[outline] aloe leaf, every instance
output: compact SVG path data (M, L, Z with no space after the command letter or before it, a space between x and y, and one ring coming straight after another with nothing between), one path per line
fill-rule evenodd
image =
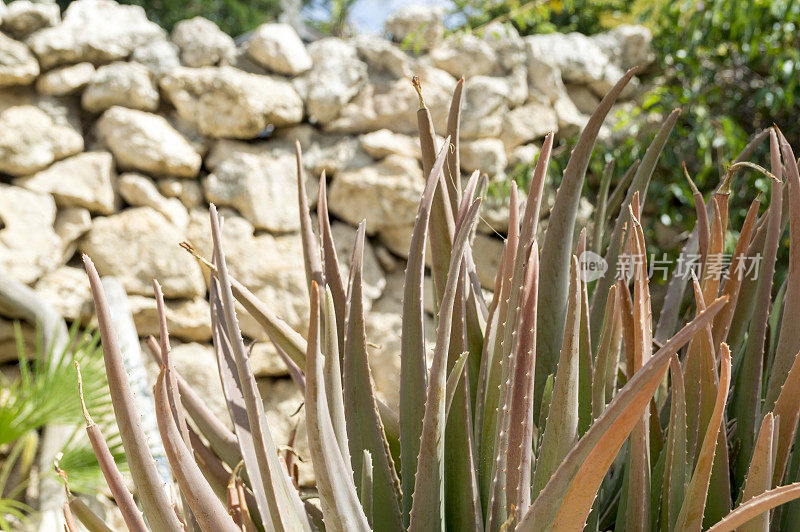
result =
M249 360L246 353L234 308L234 301L224 253L222 246L219 222L214 204L210 208L211 227L221 296L220 301L239 379L258 464L258 468L266 496L270 520L277 529L285 527L297 530L310 530L310 525L301 500L280 462L274 442L266 426L262 403Z
M508 509L514 508L514 520L517 521L529 509L531 498L531 472L533 456L533 406L534 380L533 375L536 352L536 324L538 281L538 246L534 240L531 250L524 286L518 342L518 359L514 369L511 404L509 411L508 452L506 460L506 504Z
M450 141L451 149L448 153L445 175L445 181L447 188L452 210L455 215L461 196L461 189L460 148L460 120L464 79L462 76L457 82L453 94L449 110L446 129ZM445 142L446 147L449 142Z
M677 522L676 528L682 530L697 531L701 530L706 501L718 435L722 425L723 415L727 400L730 383L731 361L729 348L724 342L721 346L720 376L717 395L713 413L704 436L696 464Z
M511 188L507 260L505 273L507 285L499 316L502 321L498 330L497 341L490 363L495 369L499 364L499 371L492 372L486 400L486 407L495 407L496 411L484 416L487 423L484 427L481 452L482 464L482 495L490 497L490 507L488 513L489 528L493 526L498 509L504 506L500 500L505 486L505 457L509 425L509 411L512 393L509 383L515 369L518 348L517 335L520 328L523 287L532 247L536 234L543 189L552 146L553 136L551 132L546 138L532 180L521 227L518 220L518 204L516 186ZM488 493L490 479L497 489L493 494Z
M746 473L754 443L757 419L761 409L763 357L773 278L775 270L776 256L782 227L781 220L782 192L783 186L782 182L771 181L770 213L767 224L767 231L756 291L753 314L745 348L737 376L732 408L732 416L738 420L736 437L741 443L741 448L734 466L735 478L740 486ZM773 173L780 179L782 168L776 135L774 129L770 134L771 157Z
M593 224L593 230L591 244L591 248L594 253L600 254L602 249L603 234L605 227L610 185L615 166L615 160L611 159L605 166L601 176L599 189L597 197L597 203L595 216Z
M291 379L297 386L301 394L305 395L306 380L303 371L280 346L279 344L272 342L279 357L282 361ZM248 349L251 350L255 342L252 342Z
M322 286L324 281L320 256L320 249L319 242L314 234L312 227L312 223L309 211L308 201L302 157L302 151L299 141L295 141L297 185L298 202L300 225L300 234L302 242L304 260L308 289L310 290L312 280Z
M621 207L634 176L641 163L641 159L636 159L630 166L615 187L608 199L608 204L606 208L606 218L610 217L616 213L620 212Z
M800 349L800 328L792 325L800 322L800 173L792 150L781 134L781 148L787 171L788 194L790 218L789 266L786 282L786 292L780 331L767 387L764 408L767 410L771 409L780 393L784 382L794 361L794 357Z
M583 435L592 422L592 390L593 356L591 342L591 334L589 328L589 304L587 283L582 274L580 280L581 299L579 345L579 378L578 401L579 413L578 434ZM577 257L581 257L586 250L586 230L583 229L579 238Z
M547 529L560 530L576 530L582 528L605 474L636 423L641 419L665 373L671 357L717 314L727 300L723 297L710 304L706 311L690 322L664 344L643 367L627 382L600 416L564 459L547 484L533 503L517 528L521 532L530 532Z
M777 436L775 420L771 412L766 414L762 421L742 494L742 503L746 502L758 495L771 489L775 463L773 451L774 440ZM739 529L743 532L769 531L769 512L764 512Z
M338 340L340 336L337 331L337 321L335 315L335 306L330 288L328 285L325 292L323 328L324 370L322 375L330 418L336 441L347 470L352 471L348 444L344 404L344 400Z
M707 530L707 532L733 532L743 525L762 514L780 505L794 500L800 497L800 482L788 485L779 487L763 493L740 505L723 519Z
M633 275L634 290L633 305L633 317L632 374L640 370L652 355L652 334L650 296L648 283L646 254L643 231L638 219L631 207L630 214L632 229L630 233L631 253L634 268ZM650 517L649 513L650 501L650 448L648 436L649 426L646 413L632 431L630 440L629 463L629 477L626 518L626 530L641 530L649 527ZM640 205L638 192L634 192L632 205Z
M514 328L508 321L513 274L519 241L519 228L517 212L517 198L514 184L511 186L509 228L504 250L503 270L498 272L501 279L498 302L495 311L495 329L492 333L491 343L483 355L486 359L486 378L485 395L483 399L483 413L477 428L481 433L479 437L479 463L481 498L484 503L488 502L490 494L490 485L494 475L496 440L502 419L500 409L505 396L501 394L503 390L503 356L507 329Z
M431 169L418 209L412 234L404 283L401 341L400 404L399 410L400 420L401 469L404 523L408 524L408 518L411 508L420 438L425 407L425 397L420 391L427 388L427 367L425 351L424 327L423 288L427 234L434 192L440 182L438 177L445 163L448 151L446 142Z
M708 213L705 200L688 172L684 161L682 164L684 174L692 192L696 215L697 219L694 227L698 237L698 246L701 258L701 264L705 265L708 254L709 243L711 237L708 217Z
M373 493L373 466L371 453L366 448L363 452L363 463L361 485L361 493L360 502L369 524L371 525L373 512L372 491Z
M675 525L684 499L686 485L687 467L686 413L687 409L683 373L677 356L673 355L670 360L670 371L672 386L672 400L670 408L670 419L664 466L664 473L661 494L660 521L660 530L667 531L675 529Z
M353 469L353 482L360 483L362 472L363 449L367 449L372 453L374 470L373 499L375 506L384 510L374 516L374 527L383 530L399 530L403 528L400 504L400 486L376 404L368 360L362 292L362 258L365 235L365 222L361 222L357 232L351 263L346 314L345 351L343 359L343 382L345 414L351 462Z
M794 362L788 374L774 407L773 412L776 420L777 444L774 472L771 487L779 485L783 477L797 432L798 420L800 416L800 356L796 354Z
M616 359L619 355L619 346L621 339L621 319L616 292L616 285L612 285L607 301L604 316L603 328L601 333L597 356L595 362L592 381L592 420L597 419L607 404L607 399L608 394L606 388L609 378L609 373L616 373L617 363Z
M578 358L580 325L581 293L579 275L579 263L573 255L572 262L567 320L551 401L542 443L536 463L532 491L532 498L536 498L558 467L578 439L578 376L579 362Z
M323 370L322 354L320 350L320 299L319 286L312 280L310 296L311 302L306 372L307 380L305 399L309 446L311 452L326 528L333 531L370 530L369 524L353 483L351 470L345 463L340 451L335 443L336 437L329 413Z
M212 320L212 336L223 392L241 453L242 460L246 469L255 498L257 502L256 506L263 523L272 523L268 508L267 493L263 486L256 449L240 380L228 334L225 326L218 279L212 277L210 284L210 301Z
M155 462L150 452L139 414L136 410L126 371L123 362L105 294L97 270L89 257L84 255L83 260L90 284L98 321L110 394L121 438L133 480L139 493L143 511L150 526L157 531L178 531L182 529L182 525L175 514L163 488L163 484L158 474Z
M746 255L754 230L760 204L760 194L752 202L742 226L730 264L733 273L726 282L722 294L729 296L729 303L717 317L714 322L713 333L714 346L727 340L728 334L737 304L740 290L745 276L747 255Z
M449 374L446 385L444 470L445 478L444 494L445 506L445 527L449 530L483 530L483 511L480 499L476 467L476 449L474 445L469 383L464 367L468 359L467 342L466 298L469 290L468 271L466 260L462 260L460 268L453 313L447 367ZM462 203L472 195L464 193Z
M449 260L453 244L454 232L454 221L451 201L443 172L437 176L440 182L434 193L433 202L431 210L429 231L430 235L431 259L434 287L436 291L435 308L440 308L445 286ZM412 81L419 98L419 108L417 112L418 125L422 159L423 176L429 176L435 162L437 150L433 125L430 113L424 102L419 78L415 76Z
M536 362L535 389L541 389L548 374L555 372L559 354L559 349L564 330L568 293L570 258L572 251L573 236L580 196L591 154L604 119L619 95L636 72L635 68L628 71L610 90L595 109L580 136L567 164L550 216L543 246L540 266L542 276L549 281L543 285L539 298L542 308L547 308L548 312L539 313L537 327L537 342L538 350ZM537 413L541 406L535 398L534 408Z
M94 423L85 404L79 363L76 359L74 363L76 370L78 382L78 391L82 409L86 424L86 432L91 445L105 480L128 529L133 532L144 532L148 531L141 514L130 492L98 425Z
M481 199L476 199L456 232L448 269L447 280L440 309L436 343L427 391L422 433L409 530L424 530L444 527L444 461L444 437L445 421L444 416L445 402L446 368L452 322L460 265L468 244L467 240L477 217Z
M462 379L464 367L465 367L469 352L465 350L456 361L447 378L446 389L446 395L445 418L449 413L450 407L456 392L457 387Z
M85 503L80 497L69 497L68 507L74 515L89 532L114 532L112 528Z
M344 328L346 300L346 291L339 264L336 250L333 239L327 201L327 182L324 170L320 178L317 207L318 229L321 241L323 265L325 281L330 290L334 305L337 327L339 334L339 346L340 362L344 352Z
M647 190L657 162L662 152L668 138L680 115L680 110L676 108L665 120L646 151L641 163L637 169L617 217L611 234L607 252L604 257L608 265L608 271L615 272L618 264L620 246L623 236L623 227L627 218L627 207L631 204L634 194L639 193L641 205L645 201ZM601 313L605 305L605 298L611 285L614 281L612 274L600 278L595 287L591 304L591 315L590 324L595 336L602 321ZM597 341L594 337L593 344Z
M199 526L204 530L216 530L228 532L235 532L240 530L228 514L225 507L218 498L204 477L185 444L173 417L168 397L169 394L165 367L162 367L154 389L157 419L161 436L172 472L186 501L191 508Z

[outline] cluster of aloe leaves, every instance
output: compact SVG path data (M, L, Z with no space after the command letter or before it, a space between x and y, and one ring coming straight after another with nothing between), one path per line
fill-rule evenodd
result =
M233 431L213 415L173 366L161 302L161 340L148 343L162 368L154 389L159 428L179 497L164 489L141 431L97 272L85 256L98 317L111 395L142 515L103 448L101 435L91 437L117 503L131 530L407 530L715 530L799 529L800 508L783 504L800 497L800 452L794 452L800 406L800 175L793 151L776 128L759 134L725 173L724 181L708 200L696 191L697 224L683 251L702 255L702 268L696 277L672 277L657 324L653 320L641 213L654 168L679 114L669 114L640 163L623 180L627 188L608 196L609 175L605 175L589 243L584 229L573 246L579 199L599 128L613 103L635 72L631 69L605 96L583 130L565 169L542 244L537 241L539 213L553 142L552 134L545 138L522 213L516 188L511 188L509 229L491 301L485 301L478 282L471 247L485 182L475 174L462 186L459 170L459 120L463 79L456 85L443 146L437 148L430 115L420 95L419 126L425 184L413 230L405 275L401 339L400 403L396 413L375 395L370 367L361 284L365 223L358 227L348 279L342 276L329 222L324 175L320 183L316 232L308 208L299 145L297 154L299 208L311 312L306 336L292 329L228 272L217 211L210 207L214 253L208 260L183 243L209 270L214 346ZM262 325L304 390L307 430L317 492L301 494L296 485L296 465L272 438L234 309L236 300ZM721 282L716 265L725 249L731 182L743 166L771 177L768 207L756 196L737 237L731 267L759 255L758 275L745 277L741 271ZM436 324L435 347L428 361L423 332L423 281L429 244ZM581 273L579 259L587 248L603 253L610 273L589 284ZM789 223L790 261L786 280L773 279L778 246ZM771 150L770 171L746 160L768 137ZM629 276L617 279L614 273L623 254L636 260Z

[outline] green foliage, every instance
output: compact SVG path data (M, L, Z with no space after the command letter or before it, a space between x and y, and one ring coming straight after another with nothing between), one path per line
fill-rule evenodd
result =
M511 22L522 35L542 33L578 31L587 35L602 31L629 12L635 0L506 0L499 1L487 0L454 0L453 17L462 28L472 30L479 29L493 21Z
M281 0L195 0L188 2L177 0L120 0L120 3L138 5L144 8L150 19L170 31L177 22L197 16L202 16L213 21L224 31L233 36L237 36L253 29L265 22L275 19L280 12ZM71 0L58 0L58 4L65 10Z

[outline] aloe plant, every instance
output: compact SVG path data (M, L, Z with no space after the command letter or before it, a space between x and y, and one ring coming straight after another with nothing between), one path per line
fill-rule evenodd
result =
M702 253L696 276L674 276L658 322L653 321L647 250L641 219L649 183L679 112L669 115L644 156L610 195L611 166L602 181L599 215L574 241L577 207L588 163L603 119L635 71L630 71L610 90L588 122L565 169L542 245L537 241L539 215L554 135L545 138L522 213L518 191L512 184L509 228L491 301L486 302L477 279L471 245L484 187L477 172L462 186L458 169L458 138L462 81L456 86L444 143L438 148L418 80L420 137L425 184L413 230L405 275L401 337L400 401L397 413L377 397L372 384L362 291L362 261L366 222L359 224L347 280L342 275L331 234L324 175L321 181L315 233L304 186L302 155L297 145L299 209L310 304L309 329L301 336L229 273L216 207L210 206L214 256L202 258L189 243L181 244L209 269L213 340L232 430L207 409L201 392L182 379L173 366L162 304L160 342L147 342L162 368L154 389L161 436L182 503L162 486L139 427L97 274L89 258L84 257L95 301L111 393L143 520L112 466L103 470L129 526L157 530L518 530L796 530L800 524L798 509L779 506L800 497L800 451L794 452L800 406L800 331L795 324L800 302L800 175L792 150L776 128L753 141L771 140L770 172L740 155L709 200L695 189L697 228L689 244ZM290 367L305 395L306 425L317 490L297 490L291 461L282 457L270 431L234 308L236 299L262 325ZM728 228L729 190L741 169L760 172L773 180L768 206L761 212L761 197L755 197L742 228ZM422 298L426 248L430 241L437 336L430 367L426 363ZM777 250L788 222L791 262L787 279L773 279ZM583 268L586 250L603 253L610 270L594 283ZM729 277L721 282L719 263L729 230L738 235ZM741 266L761 256L755 277L747 277ZM101 459L105 453L96 430L91 437ZM624 258L632 263L624 275L614 275ZM772 296L783 282L786 286L783 300ZM691 284L693 303L682 299Z

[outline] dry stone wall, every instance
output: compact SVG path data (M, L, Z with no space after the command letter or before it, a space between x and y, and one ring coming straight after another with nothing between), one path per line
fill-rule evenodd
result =
M479 35L444 35L441 11L412 7L396 13L386 22L386 38L364 35L346 40L331 37L305 44L288 24L264 23L238 45L210 21L199 17L178 23L170 35L147 18L142 8L104 0L76 0L61 14L56 4L16 0L0 8L0 268L31 286L68 320L90 324L92 313L88 284L77 259L80 252L91 256L102 275L115 275L124 285L140 336L158 331L150 278L159 278L167 298L167 317L182 371L212 396L219 385L211 351L205 272L177 243L189 239L202 254L211 253L206 204L214 201L225 215L224 236L232 272L300 332L305 330L307 302L298 219L293 144L298 139L303 147L311 206L315 204L319 175L326 172L339 256L347 263L357 223L366 217L369 240L364 263L371 353L378 390L391 401L396 399L403 259L423 182L416 133L417 97L408 78L418 74L438 132L443 133L450 96L459 76L466 76L461 129L462 171L480 170L500 180L508 169L533 159L546 132L568 137L580 129L604 92L631 66L646 67L652 60L649 32L641 27L623 26L598 36L550 34L522 38L510 27L493 23ZM502 205L489 205L475 243L480 281L488 290L493 283L507 215ZM283 376L284 368L255 321L242 312L243 334L259 342L253 356L255 371L262 377ZM299 397L287 382L264 380L261 384L286 430ZM0 319L0 361L15 357L11 321ZM623 97L629 101L637 92L636 81ZM592 206L583 203L580 216L588 218ZM615 134L606 126L603 136Z

